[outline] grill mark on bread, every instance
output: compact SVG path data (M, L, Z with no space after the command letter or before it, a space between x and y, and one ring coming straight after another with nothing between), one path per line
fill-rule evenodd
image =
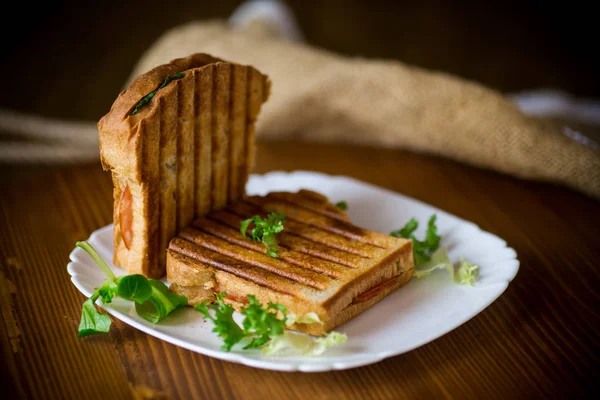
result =
M261 253L265 253L265 246L261 243L249 240L243 237L240 232L233 229L229 226L216 219L211 218L213 214L212 212L204 218L195 220L192 224L190 228L194 228L240 246Z
M343 269L347 267L328 261L330 260L316 258L293 250L289 251L281 251L281 259L294 265L303 268L312 270L316 272L321 273L333 279L338 280L342 279L344 274Z
M241 194L240 199L245 193L246 182L253 167L254 166L250 165L251 159L250 153L253 152L254 140L254 135L252 135L251 129L253 129L254 123L253 119L251 118L253 109L254 109L252 93L252 87L254 68L248 67L246 70L246 82L244 102L245 102L244 129L243 139L244 143L243 160L240 164L239 175L239 185L241 189Z
M187 257L214 268L231 274L275 291L297 297L300 292L305 289L305 285L279 275L273 274L261 268L241 260L236 259L202 246L196 243L177 237L172 240L170 244L169 250ZM287 287L294 289L290 291L285 289Z
M358 227L348 222L324 216L315 212L299 208L285 201L273 200L266 197L254 196L250 196L246 200L251 203L261 207L268 211L284 212L287 218L334 233L344 236L348 238L375 246L383 249L388 248L393 241L390 236Z
M195 84L200 88L193 90L199 94L195 98L195 138L195 183L196 187L195 204L195 211L196 215L203 215L210 211L212 202L212 129L213 85L213 79L214 67L210 65L199 71L194 71L195 75Z
M232 65L231 91L232 95L230 113L231 131L230 136L229 175L229 187L228 202L233 202L238 200L241 196L244 190L244 183L246 152L246 129L247 67L240 65Z
M256 242L242 236L238 228L234 229L228 224L219 219L218 215L215 218L215 214L227 214L221 211L217 211L204 218L194 221L191 227L199 230L227 241L231 243L262 254L266 253L266 248L262 243ZM324 274L334 279L339 279L343 276L346 266L334 263L327 260L308 256L297 251L293 250L288 250L286 246L280 246L278 252L280 259L296 266Z
M369 244L351 240L344 236L332 233L317 227L305 224L301 221L286 219L285 228L285 232L331 248L360 256L364 258L372 258L376 257L382 249ZM268 213L268 211L255 204L249 203L244 200L225 208L229 211L240 216L241 219L246 219L253 215L260 215L264 218Z
M147 253L147 257L142 257L141 265L137 268L132 269L131 265L137 265L131 262L126 268L129 273L141 273L154 276L158 274L160 269L158 264L159 256L159 226L160 222L159 218L160 200L158 189L158 185L148 185L148 189L142 191L142 200L141 209L142 218L136 218L136 210L133 211L134 230L141 233L145 246L137 250L139 256ZM158 181L160 173L160 118L155 117L152 123L147 120L140 121L139 126L139 133L140 137L143 142L142 149L143 181ZM157 114L161 114L161 106L159 102L156 109ZM132 252L127 255L131 258ZM134 200L134 207L137 205ZM137 245L135 238L134 245Z
M177 105L177 100L168 102L166 97L159 98L162 111L160 115L160 164L159 169L161 186L159 189L160 203L159 242L159 262L165 266L166 255L166 251L170 239L176 235L177 207L177 137L176 133L177 125L176 110L173 104ZM177 96L177 90L169 90L168 96ZM161 89L166 92L168 87Z
M364 237L368 232L364 229L358 227L346 222L333 219L327 219L317 213L284 200L270 198L267 196L263 197L257 196L249 196L246 201L261 207L269 212L273 211L284 212L287 218L291 219L334 233L342 235L355 240L363 241L370 244L378 245L365 240Z
M178 138L177 143L177 228L178 232L193 221L195 210L195 151L194 114L195 92L194 88L195 78L190 72L181 79L176 82L178 94L177 133ZM191 85L188 83L192 81Z
M326 198L319 196L312 195L313 192L306 190L301 190L297 193L283 192L274 192L268 193L265 197L272 199L286 202L300 208L320 214L344 222L349 222L348 216L335 206L328 202Z
M276 236L281 246L297 253L302 253L330 263L334 263L346 267L354 268L366 259L355 254L334 248L296 236L286 232L287 228L283 228L285 229ZM221 210L210 213L207 218L221 223L233 229L238 232L242 219L237 215L224 210ZM193 225L200 228L204 221L196 221ZM250 240L240 236L243 242L247 242Z
M331 279L316 273L312 271L297 267L284 261L267 256L267 255L232 244L222 239L194 229L186 228L178 236L182 238L206 248L227 256L250 264L272 273L320 290L326 290L331 281Z
M248 98L249 103L247 109L248 126L246 134L246 165L245 178L247 179L255 164L255 134L256 136L255 124L256 118L259 112L264 99L264 82L265 80L259 72L253 68L250 68L250 76L248 80L249 93Z
M328 247L319 243L313 242L300 237L292 235L288 233L282 232L278 237L280 241L281 245L291 249L308 255L340 264L350 268L354 268L366 259L356 255L340 250Z
M217 105L218 81L217 82L219 73L216 67L217 66L213 66L213 76L211 94L211 113L212 117L211 126L211 160L210 183L210 197L211 209L214 205L216 196L214 192L215 182L215 165L217 146L216 140L217 132L217 120L218 118L216 114Z
M285 249L287 248L299 253L303 253L328 262L337 264L346 267L355 268L356 264L364 260L359 256L345 251L336 249L319 243L310 241L297 236L290 235L284 227L284 231L276 236ZM207 217L212 220L217 221L239 232L239 227L242 220L238 215L230 213L224 210L211 212ZM195 226L199 226L200 223L194 223ZM247 242L250 239L242 239Z
M376 247L357 242L353 242L343 235L333 234L325 230L298 221L288 220L286 223L289 234L303 238L307 240L327 246L337 250L343 251L365 258L369 259L377 257L381 249Z
M214 101L213 110L213 135L212 164L213 168L212 175L212 204L214 209L218 209L224 207L227 203L228 181L228 168L229 142L228 137L230 129L230 122L229 115L231 87L231 73L232 69L230 64L222 63L217 63L215 66L215 92L213 96Z

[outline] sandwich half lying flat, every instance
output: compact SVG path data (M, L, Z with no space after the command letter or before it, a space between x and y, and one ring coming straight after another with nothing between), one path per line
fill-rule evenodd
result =
M409 281L415 272L411 241L367 230L351 224L347 215L329 202L326 197L311 191L301 190L297 193L276 192L263 196L249 196L220 210L213 211L183 230L170 242L167 257L167 279L172 283L171 290L186 296L191 304L214 300L214 293L227 292L224 300L238 309L246 303L248 294L253 294L263 305L270 302L283 304L289 311L298 317L314 312L323 323L295 324L290 328L316 335L322 335L351 319ZM240 222L256 215L264 218L273 211L285 214L284 230L276 235L279 243L277 250L278 258L268 256L262 243L250 240L240 232Z
M254 125L262 104L269 95L270 82L267 77L252 67L231 63L203 54L194 54L157 67L139 77L117 97L109 113L98 122L101 161L104 168L112 172L114 191L114 264L132 273L137 273L156 278L164 276L168 242L195 218L241 198L255 158Z

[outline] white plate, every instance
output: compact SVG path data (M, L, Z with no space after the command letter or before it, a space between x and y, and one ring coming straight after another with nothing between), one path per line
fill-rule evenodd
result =
M492 234L483 231L473 224L416 200L351 178L304 171L290 173L274 172L263 175L253 175L246 186L249 194L265 194L271 191L296 191L302 188L311 189L324 194L333 202L344 200L349 204L348 212L354 224L385 233L399 228L413 216L421 223L416 237L422 237L427 220L432 213L437 213L438 231L452 261L464 258L480 266L480 277L474 287L453 284L446 271L438 271L424 279L415 279L371 308L336 330L347 334L349 339L345 344L328 349L323 355L316 357L294 356L264 358L257 350L227 352L220 350L221 340L211 331L212 323L203 321L202 315L189 308L175 312L156 326L137 316L131 303L120 299L103 306L111 315L144 332L181 347L212 357L256 367L274 370L311 372L348 369L373 363L411 350L438 338L478 314L502 294L516 274L519 266L515 251L507 246L505 241ZM81 249L75 248L71 254L68 269L73 283L87 298L106 278L89 256ZM112 224L93 233L89 240L118 276L126 272L112 265Z

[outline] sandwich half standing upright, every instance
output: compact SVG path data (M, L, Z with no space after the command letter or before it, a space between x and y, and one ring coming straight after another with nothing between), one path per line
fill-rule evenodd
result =
M245 186L255 158L255 120L270 91L270 80L254 68L224 61L204 54L195 54L155 68L139 77L118 97L110 111L99 123L102 166L112 171L114 190L114 264L128 271L155 278L167 275L171 291L187 296L190 305L215 300L217 293L226 292L222 300L239 310L247 304L249 294L263 304L279 303L298 319L290 328L317 335L323 335L369 308L413 278L414 265L411 241L360 228L352 224L345 212L332 205L324 195L311 191L273 192L263 196L246 196ZM303 323L304 315L314 315L320 323Z
M112 172L114 195L114 264L132 273L138 273L155 278L164 276L167 245L170 239L195 218L213 209L218 209L241 198L255 157L254 124L262 104L268 98L270 87L268 78L252 67L223 61L205 54L195 54L157 67L135 79L127 89L121 92L108 113L98 123L102 167Z

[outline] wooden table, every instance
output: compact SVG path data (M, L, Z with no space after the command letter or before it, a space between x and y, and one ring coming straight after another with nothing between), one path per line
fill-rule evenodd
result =
M112 222L111 177L97 163L63 168L3 168L0 172L0 300L3 322L0 332L2 347L2 389L22 398L238 398L293 399L310 398L387 399L410 398L583 398L589 395L598 377L598 237L600 222L600 203L579 194L550 185L527 182L443 160L401 151L293 143L260 144L257 171L305 169L350 176L414 197L466 219L503 238L517 251L522 268L505 293L479 315L441 338L408 353L368 366L345 371L309 374L266 371L206 357L153 338L115 319L110 333L78 339L76 335L84 296L71 284L65 265L76 240L86 239L92 231Z
M517 251L522 269L504 294L482 313L445 336L408 353L372 365L345 371L311 374L271 372L208 358L153 338L115 320L110 334L78 339L76 335L84 296L72 285L65 267L75 243L112 221L111 181L98 163L65 167L38 167L0 166L0 338L1 346L0 397L98 399L145 398L369 399L428 398L589 398L599 376L598 249L600 203L575 192L545 184L527 182L433 157L401 151L295 143L262 143L256 171L305 169L350 176L417 198L466 219L503 238ZM330 0L321 2L290 1L309 43L349 55L396 58L415 65L442 70L476 80L505 92L555 85L578 95L598 95L597 60L579 38L594 37L594 14L579 7L524 6L475 3L449 8L447 2L375 2L368 0ZM12 23L2 24L0 33L5 38L0 69L4 77L0 107L67 119L97 120L106 113L140 55L167 29L198 18L226 18L239 0L204 2L182 0L167 7L159 1L85 2L71 0L58 4L41 2L33 13L28 3L11 3L19 12L4 11ZM560 46L561 40L576 46Z

